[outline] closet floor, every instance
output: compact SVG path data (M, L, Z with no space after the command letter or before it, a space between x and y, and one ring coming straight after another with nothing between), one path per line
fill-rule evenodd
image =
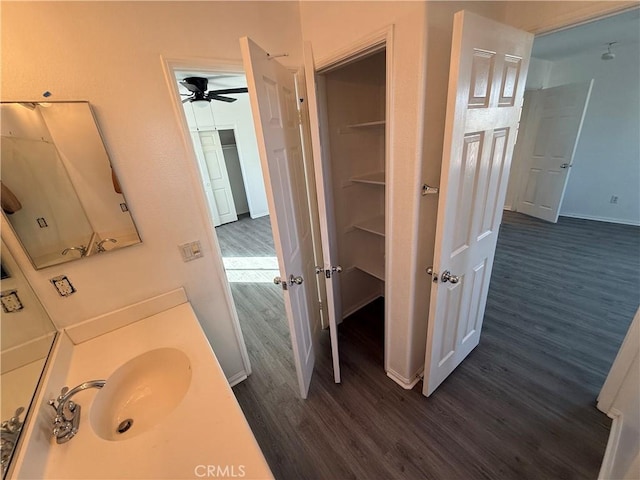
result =
M285 317L268 314L281 308L282 296L273 285L260 285L265 295L257 294L253 308L248 295L242 292L247 285L233 285L234 294L247 295L247 309L238 310L254 373L233 389L276 478L278 479L506 479L597 478L609 433L610 420L595 408L595 400L638 305L640 259L639 228L562 218L557 226L506 211L498 243L494 271L480 344L429 399L421 395L421 384L406 392L386 377L383 369L383 310L382 298L347 319L339 326L342 384L333 384L329 336L324 332L308 400L299 398ZM616 284L602 280L614 270L620 279Z

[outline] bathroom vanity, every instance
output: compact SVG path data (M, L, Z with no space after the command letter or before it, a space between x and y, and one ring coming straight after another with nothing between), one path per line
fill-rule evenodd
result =
M261 451L190 305L183 290L179 289L76 325L63 331L54 348L50 365L44 378L31 421L26 429L22 447L7 478L79 478L86 479L109 478L238 478L269 479L273 477ZM78 431L68 442L58 444L52 434L55 411L47 402L60 396L60 389L65 386L72 388L85 382L99 379L107 380L103 388L83 390L73 396L73 401L82 406Z

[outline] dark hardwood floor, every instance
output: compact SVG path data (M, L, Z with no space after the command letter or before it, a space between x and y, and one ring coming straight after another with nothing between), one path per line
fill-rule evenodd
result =
M499 240L480 344L429 399L421 395L421 384L406 392L385 376L383 368L383 302L381 298L345 320L340 326L339 335L343 384L333 384L328 332L324 332L308 400L299 399L286 320L282 308L282 292L273 284L231 284L254 373L233 389L276 479L569 479L596 479L608 437L610 420L595 408L595 400L640 300L640 228L563 218L556 226L506 211Z

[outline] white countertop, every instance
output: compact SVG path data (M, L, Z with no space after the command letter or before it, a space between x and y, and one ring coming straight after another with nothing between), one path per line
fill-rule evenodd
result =
M75 346L65 384L71 388L85 381L97 379L107 379L120 366L136 356L157 348L172 347L183 351L189 358L192 370L192 379L186 394L179 405L150 430L120 441L111 441L100 438L94 431L89 418L92 401L99 390L93 389L78 393L73 399L83 407L78 435L65 444L56 445L53 439L45 470L45 477L59 479L132 479L136 478L157 479L224 478L273 479L272 474L216 358L205 337L190 304L185 303Z

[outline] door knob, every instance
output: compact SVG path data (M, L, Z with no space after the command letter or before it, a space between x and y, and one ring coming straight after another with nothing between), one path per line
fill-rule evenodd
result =
M565 163L564 163L560 165L560 168L565 169L569 168L570 166L571 168L571 164Z
M445 283L449 282L453 284L456 284L460 281L459 276L454 275L453 276L449 270L447 270L441 274L441 282Z
M299 285L303 283L303 277L301 276L295 276L292 274L291 273L289 280L289 284L291 285L295 284Z

